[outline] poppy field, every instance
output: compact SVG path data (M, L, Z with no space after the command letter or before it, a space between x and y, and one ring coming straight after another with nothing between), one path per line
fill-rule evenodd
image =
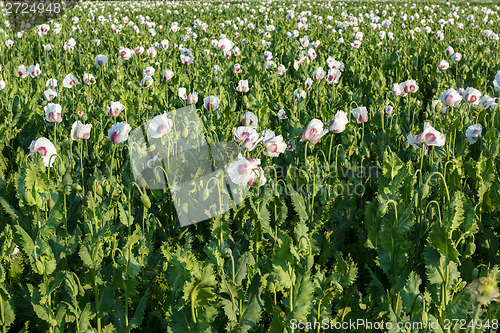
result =
M2 332L471 332L497 332L500 324L500 176L500 105L500 4L484 1L352 1L214 1L208 2L88 1L75 3L69 8L44 5L25 8L33 21L16 21L16 3L3 3L0 54L0 326ZM45 23L34 19L42 9L55 15Z

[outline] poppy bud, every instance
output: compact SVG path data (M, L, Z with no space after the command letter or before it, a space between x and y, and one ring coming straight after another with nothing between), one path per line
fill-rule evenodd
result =
M184 137L184 139L188 137L189 133L189 131L187 127L186 127L182 130L181 135L183 139Z
M148 152L152 152L156 149L155 145L152 145L148 148Z
M149 110L153 109L152 108L152 106L150 105L146 108Z
M211 125L208 129L208 131L212 132L210 131L215 131L216 129L216 127L212 125L212 127Z
M82 188L79 184L73 183L71 186L72 190L81 191L82 189Z
M80 296L84 296L85 295L85 291L83 287L80 285L78 287Z
M223 248L223 253L224 257L229 258L230 255L232 255L232 252L230 248L225 248L224 250Z
M435 108L435 112L440 113L443 108L443 104L444 103L441 102L437 103L437 104Z
M384 203L379 206L378 211L379 216L383 216L387 212L388 206L388 205Z
M475 253L476 247L475 243L471 242L470 242L466 245L465 250L465 256L467 257L473 255Z
M103 189L101 184L99 182L96 186L96 194L99 194L97 195L102 196L103 194Z
M82 119L83 122L85 122L89 119L88 118L87 114L83 114L81 119Z
M51 198L48 200L48 205L50 210L53 209L53 208L55 204L54 200Z
M274 282L269 282L268 284L268 288L270 292L274 293L276 291Z
M34 198L31 192L31 191L26 189L24 192L24 196L26 203L30 206L35 205L36 203Z
M422 184L419 190L420 200L421 200L427 196L429 192L429 185L425 184Z
M149 198L146 194L142 194L141 196L141 200L146 208L148 209L151 208L151 202Z

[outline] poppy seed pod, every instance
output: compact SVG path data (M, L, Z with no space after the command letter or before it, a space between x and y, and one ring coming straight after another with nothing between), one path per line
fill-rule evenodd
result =
M425 184L422 184L419 190L419 194L420 200L424 199L428 194L430 189L429 185Z
M53 209L53 208L55 204L54 200L51 198L48 200L48 206L50 210Z

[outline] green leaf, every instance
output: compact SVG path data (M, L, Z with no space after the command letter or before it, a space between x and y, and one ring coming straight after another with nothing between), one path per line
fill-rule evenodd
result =
M442 255L450 260L456 262L454 263L460 264L458 256L460 256L453 242L444 228L437 226L436 225L430 235L430 242Z
M142 322L144 317L144 313L147 303L148 292L147 290L141 298L134 313L134 314L130 320L129 323L127 327L127 333L131 330L140 326Z
M293 207L298 216L301 221L306 221L310 218L309 217L307 213L306 206L303 197L299 193L294 190L292 185L290 184L289 183L288 187Z
M244 304L240 318L240 328L242 333L248 332L252 330L260 320L262 309L262 300L260 296L262 287L260 279L260 275L258 272L252 279L252 281L247 291L248 301Z
M295 283L293 287L293 297L292 302L293 310L288 307L290 295L286 297L284 302L286 307L289 312L289 319L296 319L300 321L306 321L308 315L313 305L313 295L314 287L311 281L310 276L310 272L307 270L297 275Z
M14 227L16 231L16 236L17 234L18 238L15 242L19 243L21 249L27 254L29 254L33 252L34 248L34 243L32 239L26 231L19 225L15 225Z
M410 314L413 313L417 313L421 311L422 299L417 297L420 293L419 288L422 282L419 276L416 272L411 272L402 291L401 292L403 308L404 311Z

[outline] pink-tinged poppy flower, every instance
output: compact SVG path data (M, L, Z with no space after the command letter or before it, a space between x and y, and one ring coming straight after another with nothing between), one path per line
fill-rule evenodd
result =
M451 57L452 61L457 62L459 62L462 58L462 54L457 52L458 53L454 53Z
M6 84L4 80L2 78L0 81L0 91L4 89L6 86Z
M344 131L348 122L348 120L347 113L343 111L339 110L335 115L333 119L329 124L329 130L333 133L340 133Z
M108 57L104 55L97 55L95 59L95 64L99 66L103 66L107 63L108 59Z
M408 80L402 83L401 84L405 93L413 93L417 91L418 91L419 88L415 80Z
M8 38L5 42L6 46L9 47L9 48L13 46L14 42L13 40L9 39Z
M61 105L52 103L50 103L44 107L45 114L45 118L48 122L52 122L59 123L62 121L62 109Z
M273 56L271 52L270 51L266 51L265 50L264 55L263 57L264 61L269 61L273 59Z
M385 112L388 117L392 117L394 109L394 107L390 105L387 105L384 109Z
M254 127L244 126L239 126L241 127L233 128L233 139L239 144L243 142L247 137L253 133L257 133Z
M242 53L240 49L236 46L232 48L234 49L232 50L235 56L240 56Z
M330 85L336 84L338 83L341 76L341 72L340 70L336 68L333 68L329 70L326 78L326 83Z
M124 122L114 124L108 131L108 136L111 141L116 144L122 143L128 139L128 135L131 129L131 127L128 123Z
M72 51L76 44L76 41L72 38L69 39L69 40L64 43L63 48L66 51Z
M140 84L144 87L147 88L151 86L152 85L154 81L152 77L150 76L146 76L141 80Z
M491 98L490 96L486 95L484 95L480 100L480 104L482 104L484 108L489 108L493 111L497 105L496 100L495 98Z
M196 104L198 101L198 93L196 92L192 92L194 93L189 94L187 98L187 103L190 104Z
M258 118L254 113L249 111L250 112L246 112L243 118L242 123L243 126L247 126L255 128L259 127L258 126Z
M403 97L407 95L408 94L404 92L404 86L401 84L394 84L392 90L392 92L394 96L398 96Z
M287 150L290 151L295 151L296 147L295 141L294 139L290 139L288 142L288 145Z
M214 111L218 109L220 102L220 100L215 96L211 95L211 96L205 98L204 101L204 106L207 110L212 111Z
M494 79L493 82L494 89L497 91L500 91L500 69L496 74Z
M468 141L470 145L471 145L477 142L479 138L482 134L482 125L480 124L476 124L468 127L465 134Z
M165 113L154 117L150 122L148 127L149 131L149 135L153 138L160 138L171 131L173 125L173 121L167 117L166 111Z
M93 39L92 41L96 46L100 46L101 44L101 40L99 39Z
M478 90L474 88L470 87L468 87L463 93L462 95L464 100L470 104L474 105L478 105L481 96L481 92Z
M160 43L160 47L165 50L168 49L169 45L169 41L166 39L162 40Z
M22 78L24 78L28 77L29 74L28 73L25 66L23 65L21 65L17 67L17 71L18 75Z
M186 55L181 55L180 58L182 64L187 65L191 65L193 62L194 58L192 56Z
M273 157L277 157L286 150L288 145L287 144L283 139L282 135L276 136L274 136L274 132L273 131L272 136L270 135L264 136L263 145L265 149L264 153L266 156Z
M419 148L424 148L424 154L427 154L427 146L443 146L445 143L445 136L440 132L436 130L426 121L424 124L424 129L422 133L415 137L413 137L411 133L407 136L408 143L413 146Z
M218 48L221 50L226 52L231 50L234 46L234 43L228 39L227 38L223 38L218 41Z
M277 114L278 118L281 119L288 119L288 118L284 110L285 109L280 109Z
M249 89L248 80L240 80L236 89L238 92L242 92L244 93L249 91Z
M280 76L284 75L287 70L285 66L282 64L280 64L277 69L277 75Z
M329 131L323 129L323 123L321 120L317 119L313 119L309 124L305 130L304 130L300 141L302 142L307 141L311 147L319 142L319 140Z
M79 83L78 79L72 74L71 73L67 75L66 76L63 80L63 87L67 88L71 88Z
M366 108L367 107L359 107L352 110L351 109L351 113L357 121L357 123L363 123L367 121L368 119L368 112Z
M39 64L35 64L37 65L31 65L28 70L28 74L33 78L34 78L41 74L42 73L40 69Z
M311 78L307 78L304 83L306 89L310 89L312 87L313 83L312 79Z
M322 67L318 67L312 74L314 79L316 80L320 80L324 78L326 74Z
M46 87L50 89L55 89L53 88L57 87L57 85L58 81L55 79L48 79L46 83Z
M260 159L243 158L240 153L238 160L232 163L228 167L228 173L229 177L233 183L238 184L247 184L251 187L255 181L259 180L259 187L265 184L266 180L263 170L259 166L261 162Z
M57 153L55 146L45 137L40 138L32 141L29 147L30 153L31 154L38 152L42 157L43 162L46 167L51 167L55 160Z
M171 80L174 76L174 72L173 71L169 69L165 69L163 72L163 77L165 82L167 82Z
M241 73L241 67L239 63L238 63L234 65L233 68L233 72L236 74Z
M75 121L72 126L71 133L71 138L73 141L81 139L89 139L91 130L92 128L92 124L84 124L80 121Z
M445 50L445 51L448 56L452 56L455 53L453 48L450 46L448 46Z
M337 69L341 71L345 70L344 69L344 63L340 61L335 60L334 58L330 56L326 61L327 64L330 69Z
M57 98L57 94L56 90L52 89L47 89L44 93L45 96L48 101L52 101L56 96Z
M86 73L86 74L83 75L83 82L88 85L92 85L96 83L96 81L95 77L91 74Z
M304 98L304 100L307 96L306 92L301 89L299 89L299 88L295 90L293 96L294 94L294 99ZM312 83L312 80L311 81Z
M115 117L118 117L123 110L125 109L125 106L120 102L119 101L117 102L112 101L110 105L107 109L108 115Z
M126 60L130 59L132 56L134 52L131 49L123 47L120 47L118 52L120 57Z
M154 67L146 67L143 72L143 75L146 76L153 76L155 74L155 70Z
M449 63L445 60L441 60L437 65L439 68L445 70L449 68Z
M181 86L178 90L178 97L183 101L187 100L187 95L186 88L182 87Z
M307 58L311 61L315 59L316 59L317 55L316 51L313 48L309 48L307 54Z
M352 44L351 42L351 47L353 48L357 48L356 49L360 47L362 43L361 41L357 40L355 40Z
M146 50L146 52L148 56L153 58L156 57L157 53L156 49L153 46L151 47L150 48Z
M259 142L262 141L262 138L256 131L252 132L243 140L241 149L243 150L252 151L254 150Z
M134 51L136 55L140 55L144 53L145 50L143 46L140 46L136 47Z
M453 107L457 107L460 103L462 100L462 96L453 88L451 88L446 91L440 95L440 100L447 106Z

